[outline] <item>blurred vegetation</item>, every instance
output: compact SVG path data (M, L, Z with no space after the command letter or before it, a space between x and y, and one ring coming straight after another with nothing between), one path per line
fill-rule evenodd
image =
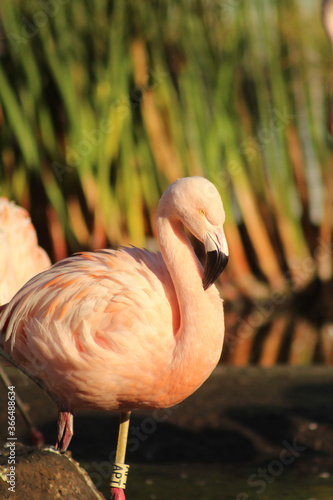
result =
M55 261L78 249L97 248L118 243L148 245L154 230L154 219L159 198L164 189L179 176L204 175L215 183L222 195L227 214L226 232L231 256L225 279L226 293L233 287L251 297L267 297L274 291L300 293L315 280L324 283L332 282L332 223L333 159L326 128L329 88L333 65L332 55L320 21L319 5L293 0L191 0L119 1L49 0L43 1L1 0L0 85L1 196L7 196L30 210L39 235L39 240Z

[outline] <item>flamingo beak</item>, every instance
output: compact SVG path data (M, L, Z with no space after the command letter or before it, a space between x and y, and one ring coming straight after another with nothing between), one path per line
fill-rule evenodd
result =
M214 231L213 233L207 233L204 243L206 251L206 261L202 281L204 291L215 282L225 268L228 262L229 254L226 240L223 229L219 228L218 231Z

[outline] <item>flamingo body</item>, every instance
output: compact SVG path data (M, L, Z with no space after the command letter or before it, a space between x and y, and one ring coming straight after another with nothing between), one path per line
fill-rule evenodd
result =
M210 286L226 265L227 247L223 231L224 213L220 197L215 187L208 181L199 177L179 179L167 189L161 199L157 215L157 232L162 254L155 254L134 247L77 254L58 263L33 278L20 290L3 310L0 319L0 331L7 332L3 346L18 366L23 368L33 379L38 380L59 406L58 443L64 431L67 446L73 433L66 416L79 408L128 411L139 408L153 408L168 407L180 402L196 390L208 377L220 358L224 332L223 304L216 287ZM184 225L204 243L210 258L204 272L184 231Z
M12 357L18 365L22 366L35 378L41 378L46 390L72 411L81 407L108 410L130 410L140 407L154 408L172 406L187 397L207 378L220 357L223 337L223 312L217 290L208 290L217 311L214 338L200 344L199 355L190 360L190 366L182 367L185 374L190 370L190 375L179 380L179 365L173 370L173 363L182 359L175 359L180 321L179 307L172 281L160 254L154 254L135 248L124 248L118 251L106 250L100 252L78 254L55 265L48 271L36 276L18 293L2 318L2 324L6 324L8 318L7 330L12 332L6 345L13 344Z
M5 198L0 198L0 304L4 304L8 302L16 292L34 275L48 268L51 264L46 252L38 245L36 233L29 216L26 210L18 206L14 202L10 202Z

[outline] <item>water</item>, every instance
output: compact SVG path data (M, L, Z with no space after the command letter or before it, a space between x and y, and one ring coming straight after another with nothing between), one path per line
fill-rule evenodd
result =
M129 500L265 500L333 500L333 475L324 473L318 474L301 474L292 470L283 470L279 476L273 476L267 472L267 481L258 477L258 467L250 468L236 466L231 468L217 464L210 465L200 464L138 464L131 465L127 486L126 493ZM106 478L100 489L106 498L109 498L108 480ZM90 472L89 464L81 464Z

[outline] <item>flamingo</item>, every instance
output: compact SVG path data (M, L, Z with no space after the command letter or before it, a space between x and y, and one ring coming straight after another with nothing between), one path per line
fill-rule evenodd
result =
M116 460L121 465L124 460L130 411L137 409L153 409L169 407L177 404L194 392L208 377L219 361L224 337L224 323L223 302L214 283L228 262L228 249L223 227L225 215L221 198L215 186L203 177L180 178L168 187L160 199L156 220L157 239L162 253L156 253L133 247L78 253L59 262L30 280L1 311L2 353L42 387L54 400L58 406L58 431L56 448L63 452L67 449L73 434L73 413L80 408L86 408L120 412L124 433L120 430ZM207 255L204 271L184 230L184 226L204 244ZM123 487L111 486L111 498L125 499Z
M38 245L36 233L29 216L26 210L5 198L0 198L0 304L6 304L13 296L31 277L44 270L50 267L51 263L45 251Z
M0 200L0 305L8 302L19 289L33 276L51 266L51 263L47 254L42 248L38 246L36 232L27 211L6 198L2 197ZM44 442L43 434L35 428L29 415L20 397L16 393L16 403L21 413L23 418L30 430L33 442L36 444ZM10 381L1 365L0 366L0 377L6 387L13 385Z

